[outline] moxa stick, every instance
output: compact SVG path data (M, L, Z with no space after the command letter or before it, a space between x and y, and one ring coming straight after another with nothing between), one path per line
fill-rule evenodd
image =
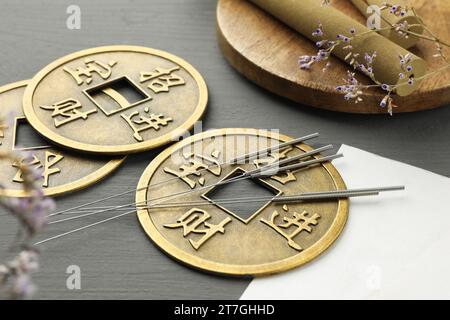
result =
M324 39L337 40L339 35L353 37L351 43L353 53L360 54L354 59L360 64L365 64L365 53L372 54L376 52L377 56L373 62L372 67L375 80L383 84L396 87L395 92L401 96L407 96L417 89L421 79L426 73L426 64L424 60L377 33L370 30L365 26L354 20L340 11L330 6L322 6L320 0L250 0L250 1L314 42L319 42L320 38L313 36L313 32L317 29L320 22L324 33ZM342 60L348 63L350 59L346 60L349 50L344 48L347 44L339 44L332 53ZM400 56L410 56L408 71L403 70L400 64ZM355 33L351 34L350 29L354 29ZM412 76L415 80L408 83ZM401 72L404 77L399 77Z
M391 26L405 23L409 26L408 30L416 34L423 34L424 30L419 17L415 16L411 10L407 10L402 14L397 15L390 12L391 7L380 11L368 7L375 6L381 9L386 0L350 0L355 6L364 16L368 18L372 17L380 22L380 29L379 33L390 40L407 49L415 46L420 39L419 37L412 35L406 35L408 36L401 35L393 29L385 29ZM403 0L395 0L391 3L402 8L407 8L407 2ZM379 12L379 18L375 17ZM401 9L396 12L401 12Z

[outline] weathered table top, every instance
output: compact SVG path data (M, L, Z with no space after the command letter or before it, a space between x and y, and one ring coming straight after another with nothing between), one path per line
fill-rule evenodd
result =
M73 1L4 0L1 4L0 17L0 82L4 84L29 78L42 67L56 58L81 49L109 44L132 44L162 49L183 57L194 65L204 76L209 87L210 97L209 108L204 120L204 129L227 127L254 127L279 130L287 135L296 136L317 131L321 133L320 143L348 144L450 177L450 108L446 107L437 110L391 117L354 115L326 112L298 105L263 91L243 78L229 66L223 58L216 41L215 26L215 1L195 0L104 0L96 1L78 0L82 15L81 31L66 29L66 9ZM43 249L42 269L35 278L40 288L38 298L75 298L79 299L124 298L164 299L179 298L238 298L245 289L249 280L224 278L205 274L186 268L167 257L154 246L143 232L134 214L47 244ZM104 181L86 190L58 199L58 209L65 209L135 187L142 171L158 151L153 151L129 157L124 166ZM13 219L2 216L0 227L0 249L5 249L16 229ZM66 287L66 267L77 264L81 269L81 290L70 291ZM75 223L56 225L47 230L47 235L54 235L108 217L110 212ZM131 194L110 204L133 203L135 195Z

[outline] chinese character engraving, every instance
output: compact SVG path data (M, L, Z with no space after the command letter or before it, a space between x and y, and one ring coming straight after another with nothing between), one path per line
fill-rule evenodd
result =
M158 67L152 72L141 72L140 77L140 83L145 83L143 82L151 81L147 87L157 94L161 92L169 92L170 87L176 86L185 85L185 80L174 72L180 69L179 67L174 67L170 69L160 68L162 67Z
M84 67L79 67L74 70L64 67L63 70L67 73L72 76L79 86L84 83L89 84L93 81L93 73L98 74L102 79L106 80L111 76L112 72L112 67L117 64L117 61L111 61L107 63L102 62L97 60L87 58L84 62Z
M61 172L60 168L53 168L57 163L61 161L64 157L61 155L47 151L46 150L43 163L36 155L32 155L32 159L23 159L18 162L13 162L12 166L19 169L18 170L12 181L20 183L24 182L23 177L22 178L23 173L21 169L25 163L29 166L33 166L36 169L42 169L42 176L43 180L42 187L48 187L49 183L49 177L60 172Z
M71 122L81 119L86 120L90 114L97 112L97 109L88 110L84 112L80 110L82 107L81 103L77 100L69 98L65 100L58 102L50 106L40 106L41 109L52 111L52 118L57 118L53 120L56 128Z
M169 125L167 124L173 121L173 119L169 117L166 117L161 114L156 115L151 113L149 116L144 115L140 115L140 111L135 111L128 115L122 113L121 116L124 119L134 132L133 137L139 142L145 141L139 132L145 131L151 129L158 131L161 127ZM148 107L144 108L144 113L148 114L150 111Z
M318 225L318 220L321 216L317 214L310 216L308 212L304 211L301 213L294 212L293 217L283 217L284 224L283 222L278 224L274 221L281 215L275 210L272 215L269 221L263 218L260 221L270 227L287 240L290 247L298 251L302 251L303 249L299 244L294 241L294 238L299 234L304 231L310 233L313 231L312 226ZM292 227L296 228L289 234L287 229Z
M183 228L183 237L185 237L192 233L197 234L201 234L203 235L200 239L196 241L189 239L190 243L195 250L197 250L207 241L217 233L221 233L224 234L225 230L224 226L231 222L231 218L227 217L218 224L216 225L206 222L212 217L205 211L197 208L193 208L184 214L178 219L176 223L172 224L165 224L164 227L172 229L179 228Z
M183 154L183 157L188 160L189 164L185 164L181 166L178 170L174 170L167 167L163 169L165 173L171 174L180 178L184 182L192 189L196 188L197 183L202 186L206 185L205 184L205 178L202 173L202 171L207 171L211 173L216 176L220 176L222 169L218 159L221 152L215 149L211 154L211 156L206 156L201 154L187 153ZM193 176L200 177L195 181Z
M270 153L267 157L259 159L254 160L253 162L256 167L259 168L263 166L275 163L286 158L288 153L294 149L292 148L288 148L281 152L274 152ZM298 180L295 175L295 171L293 172L289 170L279 174L271 176L270 178L284 185L290 182Z

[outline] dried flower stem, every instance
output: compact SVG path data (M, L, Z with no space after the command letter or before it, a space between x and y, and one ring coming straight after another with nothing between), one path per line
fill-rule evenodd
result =
M41 231L46 224L46 218L49 213L54 210L54 202L49 198L45 197L41 185L42 172L37 171L29 164L31 155L26 153L0 152L0 160L7 160L18 165L23 181L23 189L26 196L22 198L11 198L0 195L0 207L4 208L19 221L19 229L11 250L16 248L20 251L14 259L4 264L0 264L0 287L9 299L21 299L28 298L35 292L35 287L31 279L31 275L39 269L39 251L30 244L31 238ZM0 127L5 128L3 121L0 120ZM1 185L0 189L4 189Z
M353 68L362 72L375 83L371 85L363 85L355 78L355 74L349 70L347 74L348 78L344 80L345 84L336 87L337 90L343 93L346 100L353 100L356 104L362 101L361 97L364 90L377 87L387 92L387 93L380 103L380 107L386 107L389 114L393 114L393 108L397 107L393 102L392 96L399 87L413 84L430 76L444 71L450 68L450 64L447 57L443 51L443 47L450 47L448 43L439 38L424 24L422 19L417 14L415 8L411 6L403 7L393 4L384 3L381 9L385 10L389 9L390 13L401 16L406 15L408 11L412 12L419 22L419 24L408 25L407 23L392 24L384 17L380 14L380 18L389 25L383 28L370 30L357 34L355 28L349 29L350 35L338 35L338 39L334 40L329 40L323 39L315 44L321 49L316 56L304 56L300 57L299 62L301 69L309 69L315 63L328 59L334 49L342 44L344 49L348 49L349 53L345 58ZM376 57L376 53L365 54L366 64L361 64L356 61L359 55L352 52L352 40L358 37L374 32L384 31L387 30L394 30L400 35L405 37L412 36L424 40L436 43L437 52L434 56L442 58L446 65L417 78L411 76L405 81L395 84L385 84L377 81L372 69L372 65L373 61ZM404 56L399 56L400 60L400 66L403 71L399 75L399 79L405 79L407 72L411 72L413 67L409 65L411 54L407 54ZM324 34L321 23L313 33L314 36L323 38ZM428 34L419 34L410 30L410 27L421 26ZM331 1L323 1L321 5L329 5ZM329 61L325 66L324 71L330 66ZM364 0L367 5L370 5L367 0Z

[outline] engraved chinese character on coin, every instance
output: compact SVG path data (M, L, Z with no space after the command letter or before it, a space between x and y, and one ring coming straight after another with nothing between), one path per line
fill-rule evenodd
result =
M19 161L24 161L42 173L39 181L42 185L43 190L46 195L58 195L81 189L98 181L118 167L123 161L125 157L93 157L76 154L56 147L45 140L29 126L22 110L22 98L28 81L23 81L0 87L0 114L5 121L0 128L0 152L14 151L23 155L24 159ZM19 197L24 196L22 174L20 168L20 163L12 162L8 159L2 159L0 163L0 178L2 186L0 194Z
M273 197L297 195L301 193L340 190L347 189L336 168L329 162L292 171L270 173L264 177L241 179L225 184L219 182L241 177L243 173L312 150L309 146L300 143L241 163L231 164L231 159L291 140L289 137L269 131L252 129L220 129L197 134L170 147L157 156L144 171L137 188L136 199L139 220L146 233L168 255L190 266L206 271L229 275L265 275L285 271L309 262L323 252L337 239L345 224L348 213L348 199L294 202L272 202ZM250 200L237 202L224 196L234 189L239 191L239 198Z
M53 62L38 73L31 81L24 95L24 109L25 115L32 126L45 137L55 143L64 147L90 153L113 154L124 154L148 150L176 140L200 119L206 107L207 101L207 88L202 76L188 63L180 58L165 52L144 47L130 46L110 46L90 49L74 53Z

